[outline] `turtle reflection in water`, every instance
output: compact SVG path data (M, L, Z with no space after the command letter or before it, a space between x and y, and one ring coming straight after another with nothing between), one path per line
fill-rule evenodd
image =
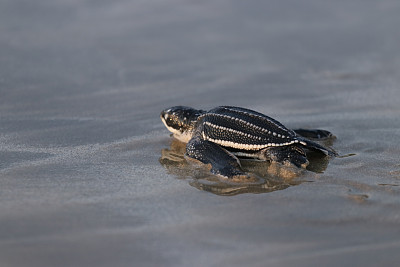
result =
M310 163L307 167L308 172L306 179L304 176L304 169L294 168L288 168L280 164L250 160L241 160L241 166L247 172L254 174L245 179L219 179L219 177L214 175L210 175L209 170L201 165L196 164L192 164L185 159L186 144L173 138L169 148L162 149L161 156L159 160L162 166L166 168L169 173L181 179L187 179L190 185L199 189L219 195L230 196L245 193L267 193L288 188L288 187L298 185L304 182L310 182L316 179L317 173L323 172L326 168L328 164L328 159L319 157L319 155L314 153L309 153L308 156Z

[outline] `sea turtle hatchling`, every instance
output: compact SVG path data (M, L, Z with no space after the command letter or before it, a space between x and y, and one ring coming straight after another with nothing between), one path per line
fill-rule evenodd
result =
M281 163L285 165L294 165L300 168L305 168L309 163L306 156L305 149L321 152L327 156L336 156L335 152L312 141L307 138L320 138L332 136L330 132L322 130L292 130L287 128L278 121L258 112L244 108L229 106L222 106L206 111L183 106L175 106L162 111L160 116L162 121L175 138L186 143L186 156L206 164L211 164L211 173L229 178L245 175L238 157L252 158Z

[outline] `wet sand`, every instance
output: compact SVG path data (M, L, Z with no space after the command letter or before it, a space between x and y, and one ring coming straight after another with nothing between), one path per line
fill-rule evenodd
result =
M400 260L400 161L400 64L399 3L392 1L359 1L323 3L316 1L269 1L265 2L217 1L199 3L180 1L54 1L46 0L35 2L4 0L0 5L0 266L341 266L396 266ZM336 137L331 146L342 156L328 161L314 159L309 170L288 174L269 164L245 162L246 169L262 176L261 181L247 185L227 183L209 175L204 168L186 162L183 156L183 146L171 138L159 118L160 110L173 105L185 105L206 109L221 105L235 105L254 109L273 117L292 128L319 128L331 131Z

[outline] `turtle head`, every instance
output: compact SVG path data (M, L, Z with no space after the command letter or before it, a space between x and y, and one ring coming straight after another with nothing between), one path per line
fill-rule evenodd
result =
M180 106L174 106L166 109L161 112L160 117L162 121L169 131L173 133L174 137L183 142L188 142L191 138L193 134L194 128L198 118L202 114L206 112L202 110L197 110L190 107Z

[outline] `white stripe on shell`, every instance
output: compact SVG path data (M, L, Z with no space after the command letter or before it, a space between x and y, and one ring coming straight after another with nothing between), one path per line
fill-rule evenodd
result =
M221 131L227 131L236 134L241 135L247 138L251 138L261 140L263 139L260 137L245 133L241 131L232 129L227 127L216 125L210 122L205 122L204 124Z
M228 115L212 113L208 113L203 115L204 116L210 115L220 117L227 119L233 120L241 123L258 131L261 131L266 133L270 135L276 136L280 138L289 138L291 137L279 134L278 134L267 129L263 128L251 123L239 118L232 117ZM286 132L289 130L282 128L274 123L276 126L280 128Z
M289 142L283 143L268 143L263 145L247 144L243 144L230 141L215 139L211 138L207 136L203 132L203 137L204 139L220 145L225 147L229 147L237 149L248 150L258 150L269 147L275 147L291 145L297 143L299 143L303 145L307 145L305 143L298 140L294 140Z
M227 107L220 107L222 108L226 110L227 110L243 114L250 116L256 117L262 119L269 121L271 123L272 123L277 127L284 131L287 131L287 129L282 127L282 126L277 124L273 121L272 121L266 117L258 115L258 114L251 113L243 110L238 109L234 109ZM284 136L281 138L285 138Z

